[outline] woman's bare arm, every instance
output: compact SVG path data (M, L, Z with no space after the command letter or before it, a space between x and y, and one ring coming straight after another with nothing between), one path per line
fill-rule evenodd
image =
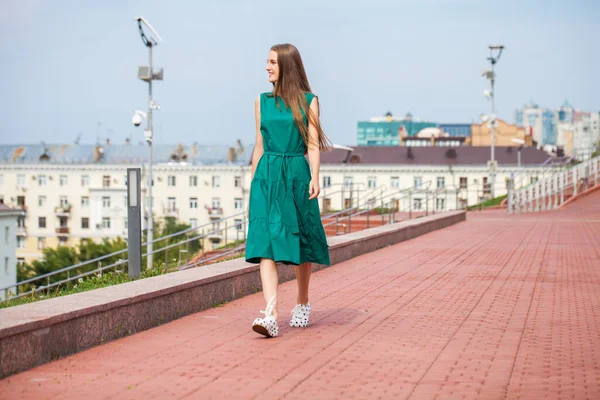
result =
M316 126L309 120L309 124L308 131L309 135L308 152L311 175L311 183L309 189L310 196L309 199L312 199L318 197L320 190L319 180L320 160L320 151L318 137L318 131ZM310 104L310 108L315 117L318 124L319 122L319 109L318 98L315 96Z
M257 164L264 152L263 139L260 128L261 124L260 109L260 96L258 96L255 101L255 109L256 131L256 136L254 149L252 159L251 179L253 178Z

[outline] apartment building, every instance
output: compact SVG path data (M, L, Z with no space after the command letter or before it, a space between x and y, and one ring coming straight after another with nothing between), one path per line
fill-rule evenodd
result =
M22 211L10 208L3 204L0 204L0 233L2 236L0 240L0 287L6 287L16 283L17 279L17 270L16 243L17 234L19 229L17 220L22 217ZM0 300L4 300L7 293L0 290Z
M140 145L113 145L9 146L0 146L0 201L23 212L17 223L16 252L19 259L28 261L41 257L44 247L77 244L80 240L125 237L127 233L126 202L126 168L142 166L142 187L145 217L149 215L150 207L146 195L147 186L145 162L148 148ZM322 188L319 203L322 210L338 210L367 201L392 203L401 210L450 210L474 204L489 193L488 174L489 147L417 147L391 146L357 146L350 150L339 148L321 155L320 183ZM232 217L227 220L228 228L243 234L244 212L249 194L250 185L252 145L245 148L238 143L238 147L216 146L155 146L153 173L154 178L152 208L156 221L168 216L193 226L224 227L223 217ZM521 183L527 183L548 171L541 166L550 156L534 148L523 148L521 156L521 170L517 168L518 150L511 146L505 147L497 146L495 152L498 163L496 190L497 195L505 194L505 179L516 173ZM222 245L226 237L217 234L210 237L214 245ZM430 193L434 187L439 194L434 200ZM229 240L235 238L229 229ZM412 189L409 197L406 189Z

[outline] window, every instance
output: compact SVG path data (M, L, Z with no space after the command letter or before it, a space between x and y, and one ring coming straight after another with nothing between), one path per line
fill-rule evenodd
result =
M168 211L176 211L176 198L172 197L169 197L168 200Z
M193 197L189 199L189 205L191 209L197 209L198 207L198 199L195 197Z
M197 187L198 183L198 179L197 176L190 176L189 179L189 186L192 187Z
M459 180L460 183L459 184L461 189L466 189L467 187L467 177L460 177Z
M368 178L368 188L375 188L376 186L376 178L375 176L371 176L369 177Z
M128 220L129 219L125 218L123 220L123 225L124 229L128 229Z
M60 199L60 206L64 209L68 208L68 198L65 196L61 196Z
M111 221L109 217L103 217L102 220L102 227L105 229L110 229L111 225Z
M440 211L443 211L445 208L445 199L441 198L437 198L436 201L436 209Z
M242 209L243 207L243 202L242 198L235 198L234 201L234 208L237 209Z
M353 184L353 177L349 176L345 176L347 177L344 177L344 186L347 188L351 187Z
M413 201L413 209L416 210L421 210L422 200L423 199L418 198L414 198Z
M25 228L25 217L21 216L19 216L17 220L17 226L20 228Z
M9 244L10 228L11 227L6 226L5 229L5 244L7 245Z
M212 187L216 188L220 187L220 176L213 176L212 179Z
M41 186L45 186L47 182L46 177L45 175L39 175L38 178L38 185Z
M235 219L234 222L235 228L237 231L241 231L243 229L242 220L240 219Z
M61 186L67 186L68 184L68 179L67 175L60 175L59 179L60 185Z
M109 175L104 175L103 178L103 184L102 186L106 188L106 187L110 187L111 180Z
M167 180L168 186L172 187L176 186L176 177L172 175L169 175Z
M196 228L198 225L198 219L196 218L191 218L190 220L190 224L191 228Z
M218 197L213 197L212 200L212 208L217 208L217 209L221 207L220 198Z
M17 206L21 208L24 208L25 206L25 196L17 196Z
M46 238L44 237L38 237L38 244L37 248L40 250L44 249L46 246Z
M25 263L25 259L20 257L18 258L17 259L17 265L24 265Z
M420 176L415 176L413 179L413 187L416 189L420 189L422 186L422 177Z
M84 229L89 229L89 218L87 217L82 217L81 220L81 228Z
M21 175L17 175L17 186L21 187L24 186L25 186L26 179L25 175L19 174Z
M82 196L81 199L81 206L82 208L86 208L89 207L89 197L85 196Z
M39 217L38 220L38 227L41 228L46 228L46 217Z
M39 196L38 199L38 206L40 207L44 207L46 203L46 196Z
M106 196L105 196L103 197L102 198L102 207L105 208L110 208L111 206L111 201L110 197Z
M24 249L25 247L25 238L22 236L18 236L17 239L17 248L20 249Z
M5 270L5 274L8 275L9 273L9 257L5 257L4 262Z
M483 187L483 193L486 194L490 194L491 192L491 185L488 181L488 179L487 177L483 177L482 179Z
M242 185L242 177L240 176L235 176L234 179L234 187L241 187Z
M59 245L61 246L66 245L68 238L63 236L62 236L58 238L59 240Z
M537 182L538 181L538 177L536 176L534 176L530 178L530 183L532 184Z
M391 187L394 188L399 188L399 177L391 177Z
M331 187L331 177L329 176L323 176L322 185L323 188L327 188Z
M89 176L87 175L82 175L81 178L81 186L84 187L89 186Z
M437 177L437 187L438 189L442 189L445 188L445 178L443 177Z

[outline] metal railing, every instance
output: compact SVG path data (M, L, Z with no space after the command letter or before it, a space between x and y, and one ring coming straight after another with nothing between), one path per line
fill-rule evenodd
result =
M69 283L94 274L100 274L105 271L112 270L117 271L127 266L128 248L86 261L53 271L0 288L4 292L6 301L9 297L13 299L39 292L48 291L53 288ZM155 239L150 242L154 244L151 254L165 253L163 267L168 268L170 264L180 265L184 258L188 263L190 252L190 244L201 239L205 241L213 237L223 237L227 245L229 229L234 229L236 241L240 241L240 234L245 241L246 232L245 211L230 216ZM25 285L35 285L23 293L19 293L19 287ZM145 249L149 242L142 243L143 257L148 255ZM241 220L241 224L229 221L237 217ZM175 243L171 240L181 236L183 239ZM206 246L198 246L203 254ZM58 276L66 274L66 277L55 278ZM176 260L172 259L173 254L176 254Z
M520 213L544 211L554 209L563 204L569 196L575 196L580 192L598 184L600 181L600 156L598 156L575 165L568 168L564 166L552 169L549 174L535 182L517 189L515 189L515 179L509 179L508 185L507 208L508 213Z
M153 246L152 255L164 255L162 266L166 269L172 267L180 270L202 265L227 256L237 254L245 249L246 227L245 211L236 214L193 227L152 240ZM345 232L351 231L352 219L366 214L367 226L369 228L371 212L376 209L380 211L382 225L387 215L387 223L396 223L396 212L407 212L410 219L415 211L424 211L426 215L434 211L433 203L440 190L430 191L431 181L427 181L419 188L400 189L391 193L383 194L388 190L385 184L367 191L361 196L356 198L356 204L335 213L322 215L322 220L333 220L325 223L324 227L336 224L336 235L340 232L340 227ZM126 248L115 252L31 278L0 288L5 294L5 300L18 298L49 290L82 279L88 276L100 274L108 270L121 271L126 269L128 262L128 249ZM206 240L216 239L222 240L225 248L230 245L228 240L236 237L231 249L206 257ZM197 261L190 263L191 248L195 243L198 247ZM413 200L417 194L425 197L425 203L414 204ZM19 293L19 286L32 285L30 290ZM149 242L143 242L142 258L147 257L145 249ZM401 206L404 199L408 199L408 205ZM348 190L342 189L341 193L348 193ZM201 239L203 245L198 245ZM236 217L241 221L235 222ZM229 235L230 230L235 231ZM11 289L15 289L14 295Z

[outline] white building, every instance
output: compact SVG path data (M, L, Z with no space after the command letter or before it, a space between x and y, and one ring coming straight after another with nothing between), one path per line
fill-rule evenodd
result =
M16 253L17 241L18 219L22 217L23 211L12 209L1 203L0 204L0 233L2 236L0 244L0 287L6 287L16 283L17 279L17 260ZM0 290L0 300L6 299L6 293Z
M45 146L5 146L0 146L0 198L8 205L21 210L26 215L19 219L17 235L17 257L27 261L39 258L45 246L72 245L85 238L125 237L127 233L126 206L126 168L140 166L147 158L147 147L139 145L110 145L102 147L81 145ZM401 211L435 209L439 211L459 208L474 204L487 195L489 147L449 147L359 146L350 151L339 149L321 155L321 188L320 205L322 210L338 210L370 200L379 204L382 196ZM244 214L250 186L252 146L244 149L239 143L236 149L223 146L155 146L154 165L153 209L156 220L169 216L193 226L205 225L222 230L227 223L229 235L227 241L235 238L233 233L243 235ZM505 178L518 173L516 147L495 147L497 164L496 195L505 194ZM518 181L524 184L546 172L541 166L550 156L535 148L523 148L521 160L522 165ZM222 245L226 238L216 233L211 239L215 245ZM142 189L146 193L146 181L144 177ZM438 194L434 200L431 192L435 189ZM232 218L218 222L223 216Z
M16 242L18 259L29 261L40 257L44 248L50 246L78 244L84 238L94 239L127 237L126 205L126 169L132 167L143 167L142 163L147 159L148 146L136 145L107 145L103 146L72 145L42 146L38 145L16 146L2 145L0 149L0 200L26 214L20 219ZM235 149L224 146L154 146L154 163L153 210L156 222L168 216L194 226L213 222L222 217L244 212L248 183L244 180L248 173L248 151L239 144ZM146 218L149 210L145 196L147 184L144 168L142 185ZM228 221L229 226L243 222L243 215Z
M572 138L573 142L573 154L577 159L584 160L590 158L598 146L600 139L600 116L598 112L590 113L576 111L574 115L573 130Z

